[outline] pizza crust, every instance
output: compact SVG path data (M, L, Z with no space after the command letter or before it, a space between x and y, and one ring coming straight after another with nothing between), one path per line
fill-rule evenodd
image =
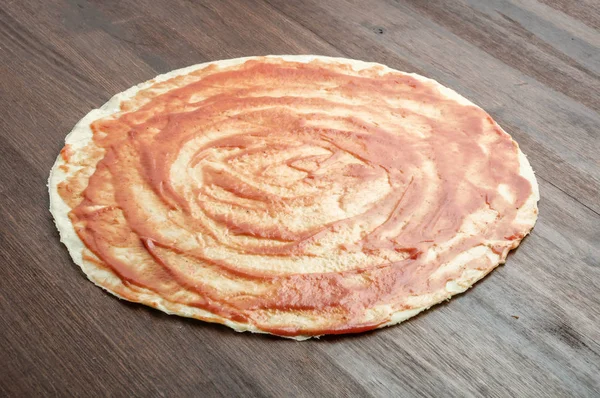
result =
M75 231L68 215L71 209L63 200L58 192L58 185L79 171L70 162L67 169L60 166L66 166L67 162L59 155L50 173L48 184L50 200L50 209L60 234L60 238L67 248L73 260L93 283L121 299L125 299L118 291L127 288L113 272L83 258L82 253L85 246ZM65 139L65 144L70 146L76 156L77 152L92 142L92 132L89 125L94 121L121 112L120 106L122 102L134 98L138 92L158 83L213 65L221 67L234 66L259 57L247 57L221 61L209 62L172 71L140 84L114 96L100 108L93 110L80 120ZM401 322L455 295L464 292L496 267L483 270L467 269L457 278L446 283L445 288L425 296L415 297L413 309L394 312L390 320L378 327L390 326ZM248 331L256 333L268 333L250 325L234 322L198 308L186 306L168 301L140 288L137 295L139 302L168 313L223 324L239 332ZM531 183L532 193L523 206L517 211L517 219L521 224L534 226L537 216L537 203L539 199L539 189L532 169L526 157L519 148L520 174ZM316 59L322 62L345 63L351 65L353 69L358 70L379 66L385 72L394 70L384 65L354 60L311 55L285 55L281 56L267 56L295 62L309 62ZM419 80L434 84L444 96L465 105L477 106L452 90L443 86L435 81L415 74L406 74ZM503 264L506 257L494 253L490 247L485 247L483 255L487 256L497 264ZM300 335L289 337L296 340L305 340L313 336ZM512 249L516 248L521 241L515 241ZM92 168L88 173L94 173Z

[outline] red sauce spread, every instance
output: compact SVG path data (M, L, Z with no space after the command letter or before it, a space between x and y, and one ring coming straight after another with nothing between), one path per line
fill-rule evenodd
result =
M85 187L77 177L65 182L59 191L68 203L73 194L79 198L69 215L79 236L103 268L110 269L124 283L119 295L138 302L140 291L151 292L169 301L199 309L279 335L313 335L367 331L389 321L390 313L376 310L386 304L394 311L412 308L408 298L438 291L466 268L487 269L496 265L484 256L442 276L434 272L466 251L485 244L498 253L504 253L527 232L515 221L516 211L533 192L530 183L520 175L517 145L483 110L445 98L435 85L398 72L384 73L377 67L355 72L344 64L296 63L272 59L223 68L213 66L153 86L121 105L123 113L93 122L93 146L104 151ZM462 231L477 211L492 215L491 220L476 222L473 232ZM273 321L291 314L304 322ZM498 186L505 185L513 198L500 195ZM61 152L68 161L70 147Z

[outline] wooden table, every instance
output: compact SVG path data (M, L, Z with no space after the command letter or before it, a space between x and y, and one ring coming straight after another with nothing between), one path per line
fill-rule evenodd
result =
M600 396L600 4L597 0L325 1L229 0L223 1L147 0L125 1L48 0L33 1L0 1L0 334L0 396L316 396ZM483 106L520 144L535 169L541 189L540 218L533 232L507 262L467 293L402 325L362 335L319 339L301 343L271 337L236 333L224 327L173 317L142 306L119 301L88 282L60 242L48 209L47 176L68 132L80 118L118 92L166 71L205 61L261 54L302 54L306 53L348 57L384 63L394 68L430 76Z

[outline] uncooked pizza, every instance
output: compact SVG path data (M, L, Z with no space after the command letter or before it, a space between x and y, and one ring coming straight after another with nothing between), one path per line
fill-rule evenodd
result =
M394 70L380 64L317 56L268 56L212 62L170 72L118 94L98 110L93 110L74 127L52 170L49 182L51 210L60 234L73 259L93 283L123 299L144 304L172 314L223 324L236 330L268 333L299 339L328 334L355 333L396 324L468 288L499 265L532 229L537 217L538 188L531 167L515 141L483 110L434 80Z

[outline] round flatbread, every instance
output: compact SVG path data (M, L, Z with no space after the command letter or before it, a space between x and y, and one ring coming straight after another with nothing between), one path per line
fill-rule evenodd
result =
M466 289L494 269L533 227L537 216L538 187L530 165L516 143L483 110L441 84L418 75L400 72L379 64L318 56L267 56L218 61L173 71L120 93L82 119L66 138L66 143L51 172L49 182L51 210L60 234L72 257L92 282L123 299L145 304L169 313L224 324L238 331L262 332L300 339L327 334L355 333L398 323Z

